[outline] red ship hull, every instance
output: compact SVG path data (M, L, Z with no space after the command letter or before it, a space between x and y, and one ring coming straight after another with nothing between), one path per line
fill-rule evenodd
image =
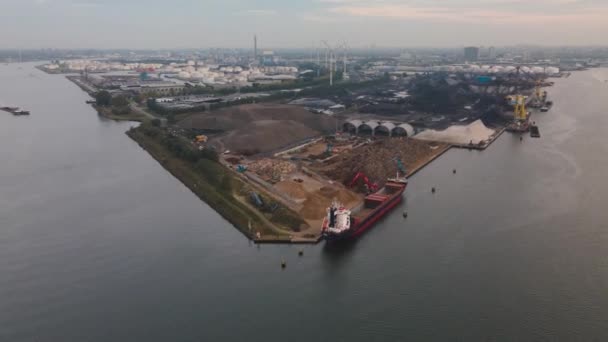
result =
M326 241L346 240L356 238L370 229L380 220L396 207L402 200L402 196L406 188L407 183L395 183L389 182L386 187L373 194L366 197L366 201L364 205L376 203L381 203L369 211L361 215L353 215L351 218L351 227L346 231L339 234L334 234L324 229L323 232L323 236ZM392 191L389 195L385 195L382 193L387 191L389 187ZM383 201L379 202L377 198L380 196L385 198Z

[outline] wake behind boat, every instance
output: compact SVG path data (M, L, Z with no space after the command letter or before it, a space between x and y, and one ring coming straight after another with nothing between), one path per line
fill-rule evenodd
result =
M18 116L21 115L28 115L31 113L27 110L23 109L19 107L5 106L1 107L0 106L0 110L2 110L13 114L14 115Z

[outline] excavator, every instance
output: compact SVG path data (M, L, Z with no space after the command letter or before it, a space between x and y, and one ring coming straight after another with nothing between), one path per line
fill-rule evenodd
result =
M362 172L358 172L354 177L351 182L350 181L349 187L354 187L360 179L362 179L369 193L377 191L378 187L378 184L370 182L369 178Z

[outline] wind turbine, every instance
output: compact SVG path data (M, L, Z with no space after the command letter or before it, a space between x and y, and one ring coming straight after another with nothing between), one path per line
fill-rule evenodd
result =
M333 62L333 50L329 44L328 45L327 41L323 40L322 42L326 47L326 56L328 56L329 69L330 73L330 86L333 86L333 71L334 65L332 64Z

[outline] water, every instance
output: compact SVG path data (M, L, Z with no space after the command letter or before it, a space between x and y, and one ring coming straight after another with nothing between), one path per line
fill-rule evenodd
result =
M0 65L0 103L20 105L32 111L30 118L0 113L0 341L447 341L602 341L608 339L608 210L604 210L608 199L608 144L604 129L608 126L607 69L580 72L559 81L549 92L556 103L551 112L533 116L541 128L542 139L525 138L523 143L516 137L506 133L485 152L452 150L412 179L403 206L354 244L331 249L321 245L304 247L304 256L298 258L296 246L254 246L185 188L124 134L131 124L102 120L85 102L87 95L63 77L47 75L25 65ZM280 259L287 260L287 269L280 270ZM407 221L398 213L408 210Z

